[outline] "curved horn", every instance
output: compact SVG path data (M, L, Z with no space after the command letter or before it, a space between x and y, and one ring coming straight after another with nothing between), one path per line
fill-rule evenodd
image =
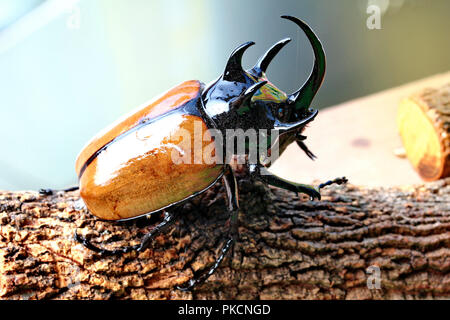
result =
M251 99L256 92L263 86L266 84L267 84L268 81L261 81L259 82L254 84L248 88L245 92L243 96L243 101L246 101L247 99Z
M270 48L268 50L264 55L260 57L258 61L255 65L251 70L255 75L259 77L264 73L265 73L270 63L273 59L284 46L292 40L289 38L285 38L276 43Z
M288 98L289 103L294 103L297 110L303 110L308 108L321 85L322 84L325 73L326 64L325 55L321 42L309 26L305 23L297 18L290 16L285 16L285 15L280 17L282 18L290 20L297 24L305 33L313 48L315 59L313 68L309 77L302 87L298 90L290 95Z
M242 106L246 101L250 100L257 91L269 81L261 81L252 85L242 94L234 101L230 104L232 109L233 108L234 108Z
M252 40L243 44L238 47L233 51L228 60L225 70L223 74L223 79L229 81L234 81L245 82L244 74L245 72L242 67L242 57L247 48L255 44Z

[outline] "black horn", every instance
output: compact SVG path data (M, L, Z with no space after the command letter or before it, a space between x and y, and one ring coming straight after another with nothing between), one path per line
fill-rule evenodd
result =
M252 98L255 93L263 86L268 82L266 81L263 81L256 83L249 87L245 92L243 96L244 100L245 101Z
M242 67L242 58L243 54L246 50L246 49L255 44L252 40L243 44L236 48L232 53L229 58L223 75L223 79L228 81L232 81L245 82L245 78L244 76L245 72Z
M284 46L292 40L290 38L286 38L281 40L272 46L264 55L260 57L258 61L252 69L250 70L255 76L260 77L262 76L262 73L265 73L269 65L273 59Z
M234 101L231 104L231 108L235 108L241 106L252 98L255 93L263 86L268 82L266 81L261 81L257 83L256 83L251 86L241 95Z
M288 99L289 103L295 104L295 110L307 110L311 103L315 95L322 84L325 73L326 64L325 55L321 42L312 30L307 24L295 17L283 15L281 18L290 20L297 24L305 33L312 46L314 54L314 66L308 79L300 89L290 95Z

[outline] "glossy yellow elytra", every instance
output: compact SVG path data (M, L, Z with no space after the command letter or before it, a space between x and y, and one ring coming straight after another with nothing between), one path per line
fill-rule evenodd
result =
M194 158L194 141L182 144L182 129L193 133L195 123L201 123L202 132L207 134L208 127L199 115L198 109L200 95L203 85L197 81L187 81L177 86L125 118L115 123L98 134L86 145L79 155L76 162L76 171L79 177L80 194L90 212L101 219L110 220L128 219L159 210L190 197L207 188L222 176L223 165L200 163L174 163L172 156L174 151L182 155L188 153ZM206 138L202 143L202 148L206 148L209 143ZM194 140L194 133L190 136Z

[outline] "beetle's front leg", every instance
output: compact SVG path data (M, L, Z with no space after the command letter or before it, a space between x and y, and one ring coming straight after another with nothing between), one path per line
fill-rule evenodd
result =
M309 185L292 182L279 177L269 172L266 167L260 164L249 164L249 170L252 177L253 178L260 180L268 184L284 189L292 191L296 193L304 193L310 196L313 201L316 197L319 201L321 198L320 189L326 186L333 184L342 184L347 182L347 179L344 177L339 178L325 182L316 187Z
M320 190L314 186L292 182L284 179L273 174L268 171L267 168L260 164L249 164L249 170L252 178L257 179L271 185L297 193L304 193L310 196L313 201L316 197L319 201L321 199Z

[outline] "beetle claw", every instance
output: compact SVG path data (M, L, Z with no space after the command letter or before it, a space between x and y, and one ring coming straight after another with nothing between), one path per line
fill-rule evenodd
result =
M320 189L333 184L337 184L339 185L344 184L348 182L348 180L345 176L343 177L337 178L333 180L330 180L326 182L319 185L318 188Z
M178 290L186 292L189 291L193 291L191 290L195 287L196 281L192 279L187 282L188 284L187 286L183 286L177 285L175 288Z
M321 200L321 196L320 192L316 192L318 193L312 193L310 196L310 200L313 201L317 198L317 200L321 201L319 200Z

